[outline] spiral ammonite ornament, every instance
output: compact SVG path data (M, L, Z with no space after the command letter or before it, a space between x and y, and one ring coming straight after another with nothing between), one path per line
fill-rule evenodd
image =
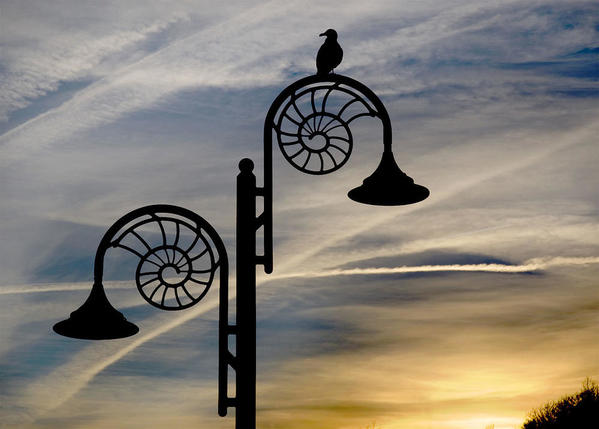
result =
M280 148L284 156L294 167L303 172L311 174L328 174L340 168L348 161L353 147L353 138L350 128L350 123L357 118L363 116L373 116L377 114L364 98L350 88L342 86L334 82L323 82L313 86L299 88L283 105L274 124L274 128Z
M200 301L208 291L213 281L220 262L214 243L217 238L213 237L213 229L198 215L192 219L177 213L167 213L163 208L161 213L150 212L131 222L127 229L111 242L111 246L124 249L136 255L139 259L135 275L137 287L143 298L152 305L164 310L178 310L190 307ZM172 211L177 212L178 207L172 206Z

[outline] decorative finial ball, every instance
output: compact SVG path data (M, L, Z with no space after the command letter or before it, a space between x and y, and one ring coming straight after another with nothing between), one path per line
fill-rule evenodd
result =
M254 164L252 160L248 158L243 158L239 163L239 168L241 172L247 173L252 172L254 168Z

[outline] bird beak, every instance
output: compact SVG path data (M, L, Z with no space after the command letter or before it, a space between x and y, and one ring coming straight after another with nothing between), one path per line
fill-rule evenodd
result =
M319 33L319 37L325 36L326 34L325 33L321 33L320 35Z

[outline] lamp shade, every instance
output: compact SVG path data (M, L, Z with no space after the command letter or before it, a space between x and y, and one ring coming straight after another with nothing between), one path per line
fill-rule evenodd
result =
M105 339L115 339L128 337L136 334L140 329L132 323L127 321L125 317L111 305L107 298L102 283L94 283L90 295L80 308L72 312L69 318L57 323L53 326L53 330L57 333L64 336L73 338L98 340Z
M425 187L414 183L414 180L403 172L398 166L391 151L384 151L380 162L376 170L368 177L364 180L362 185L351 190L348 193L349 198L357 202L373 205L389 206L410 204L419 202L427 198L431 192Z

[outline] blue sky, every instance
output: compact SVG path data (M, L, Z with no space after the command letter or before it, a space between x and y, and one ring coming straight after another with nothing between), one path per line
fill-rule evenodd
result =
M107 228L127 211L152 203L176 204L193 210L213 224L234 256L235 175L240 158L252 157L261 183L263 120L272 101L287 84L315 72L314 60L324 29L336 28L345 58L336 71L365 83L382 99L392 119L395 156L401 168L431 190L431 197L417 205L391 208L359 205L345 195L378 165L382 135L380 122L364 118L354 122L354 153L343 169L326 176L307 176L290 167L275 148L274 161L275 272L258 276L258 426L264 428L382 428L519 428L529 409L577 389L586 376L599 378L596 326L599 321L597 283L599 256L598 185L599 6L589 1L487 1L261 2L73 2L65 2L3 1L0 5L0 237L0 427L31 428L233 427L233 419L216 416L216 287L194 308L174 313L154 310L136 293L133 278L116 250L106 267L108 298L142 330L131 339L94 343L61 338L50 327L80 305L90 290L95 249Z

